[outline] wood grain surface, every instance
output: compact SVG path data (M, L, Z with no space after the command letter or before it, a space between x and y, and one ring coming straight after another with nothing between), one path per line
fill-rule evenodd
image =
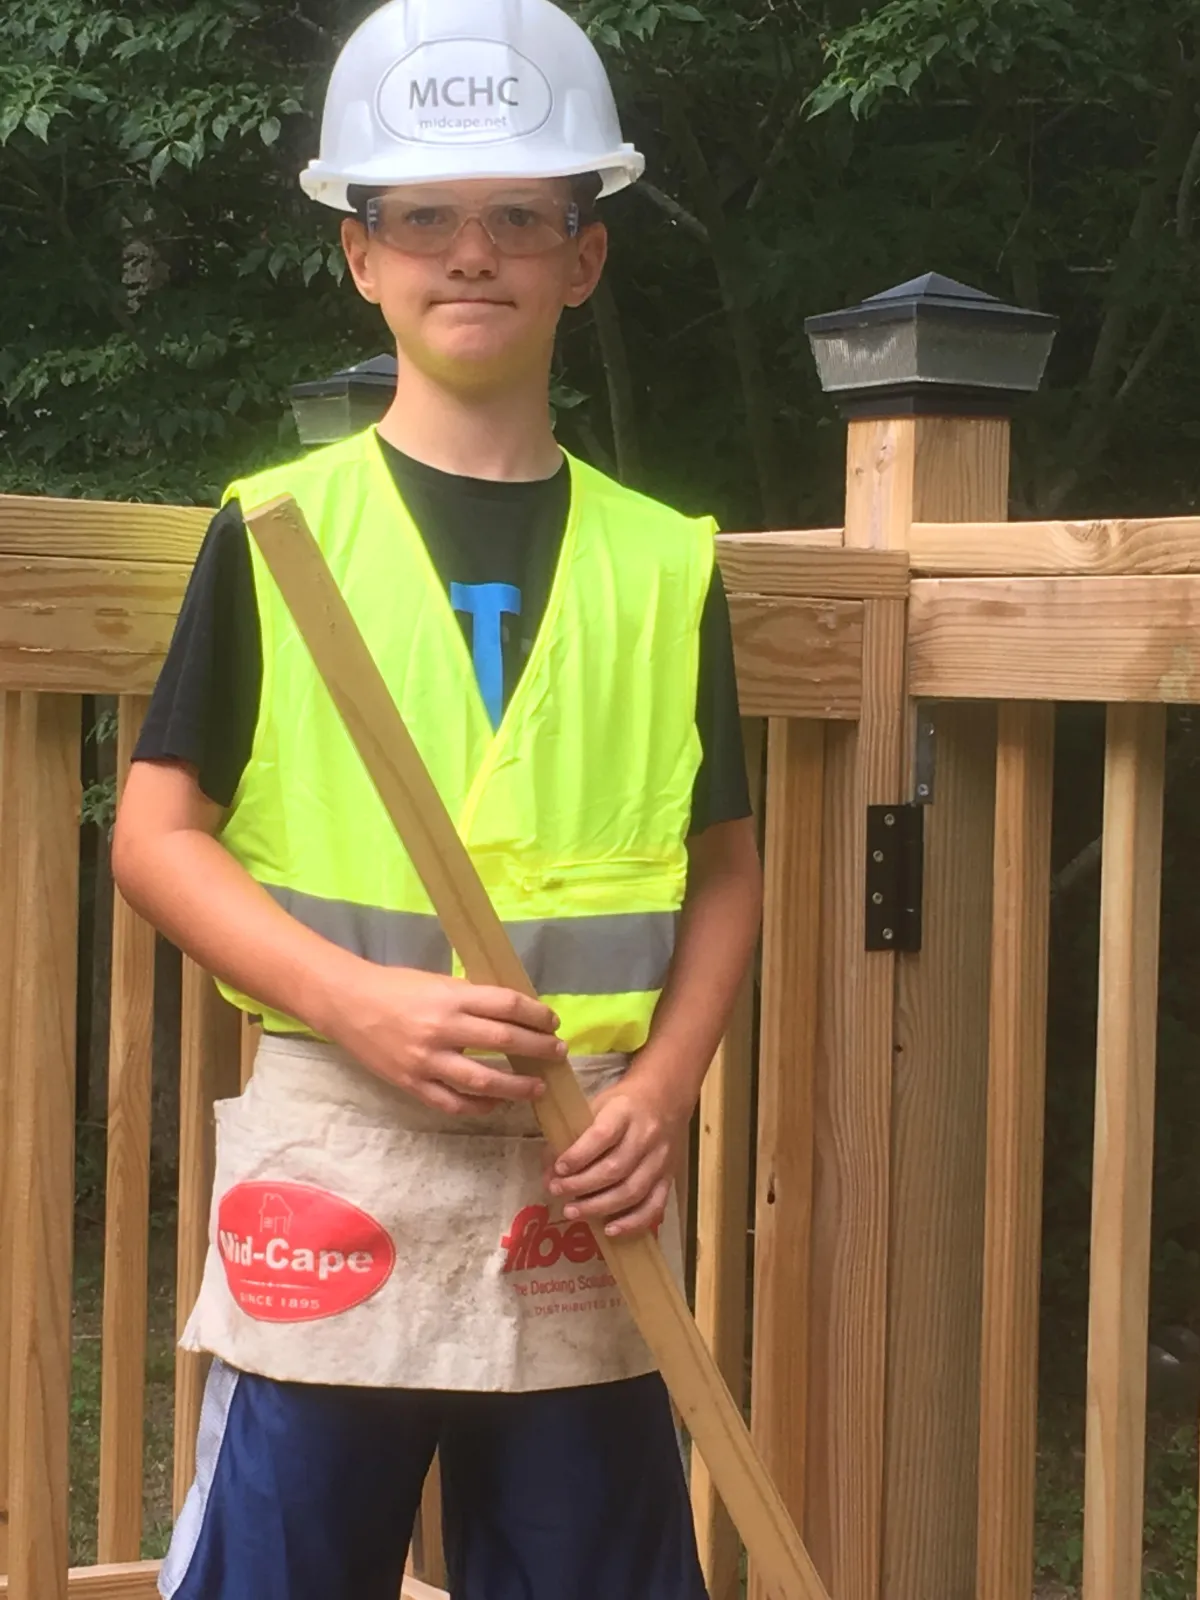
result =
M741 713L745 717L768 716L852 720L859 716L862 692L862 602L736 594L729 598Z
M192 567L213 512L212 508L109 502L0 494L0 555L70 557L103 562L152 562Z
M812 1219L817 1024L821 939L821 865L825 730L822 723L779 719L769 723L765 847L765 897L758 1090L752 1367L752 1435L797 1525L804 1519L811 1284L809 1271ZM755 1600L762 1594L756 1567L750 1565L748 1595Z
M109 1058L100 1444L98 1558L104 1563L132 1562L140 1555L143 1514L143 1437L148 1298L149 1188L151 1128L151 1074L154 1010L155 933L114 889ZM121 697L118 708L117 792L122 792L148 703L140 697Z
M1034 1580L1034 1522L1037 1453L1038 1365L1054 732L1054 706L1012 702L998 707L983 1299L978 1511L979 1529L977 1600L1028 1600Z
M1200 572L1200 517L1095 520L1089 521L914 523L910 533L909 552L914 574L995 576L1010 575L1138 575Z
M75 1185L74 1156L75 1038L80 807L80 702L72 696L23 695L18 715L16 836L22 841L17 870L13 1052L13 1209L10 1464L9 1592L13 1600L65 1600L68 1562L68 1434L71 1379L71 1299Z
M911 588L910 681L913 694L931 698L1190 703L1200 699L1200 577L920 579Z
M9 1522L9 1425L12 1281L15 1216L13 1119L15 1088L15 1060L13 1044L19 852L11 850L0 851L0 1572L7 1570ZM18 783L18 743L20 696L0 691L0 839L15 839L20 791Z
M95 694L147 694L152 690L171 637L188 578L188 568L163 564L122 564L91 559L0 557L0 688Z
M180 1113L176 1286L177 1335L181 1335L199 1292L208 1246L208 1228L214 1170L215 1132L212 1108L216 1100L240 1093L241 1051L241 1014L222 999L209 975L189 959L184 958L182 984ZM175 1514L179 1513L193 1478L195 1445L208 1359L201 1354L176 1350L173 1494Z
M1108 711L1100 920L1100 974L1090 1270L1083 1592L1086 1600L1137 1600L1142 1592L1142 1569L1147 1369L1162 858L1165 716L1162 706L1113 705Z
M803 541L803 535L722 535L717 538L717 556L726 592L844 599L901 598L907 593L909 578L907 553L816 547Z
M746 1294L748 1279L754 1049L755 983L752 969L744 980L727 1032L705 1079L700 1099L697 1162L696 1274L694 1302L697 1325L735 1400L744 1410L746 1349ZM700 1561L711 1600L741 1600L741 1543L698 1451L691 1461L690 1490ZM747 718L742 725L751 799L756 814L760 811L764 724Z

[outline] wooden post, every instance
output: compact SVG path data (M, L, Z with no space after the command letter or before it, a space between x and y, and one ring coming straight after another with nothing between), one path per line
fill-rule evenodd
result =
M768 738L762 1010L759 1068L755 1228L752 1399L752 1431L761 1454L795 1522L803 1524L805 1498L807 1384L813 1177L813 1118L816 1062L825 727L816 721L770 719ZM752 1565L749 1590L751 1600L763 1600L762 1586Z
M862 812L866 802L912 798L911 745L895 760L884 752L905 714L895 686L883 693L864 675L864 721L857 735L831 728L826 803L825 907L846 925L825 935L814 1207L813 1304L828 1311L813 1332L810 1401L809 1536L840 1600L934 1600L971 1591L975 1578L989 963L995 744L995 714L984 705L937 708L935 793L925 818L924 949L896 959L895 1006L884 1031L880 1013L891 1005L892 957L862 954ZM1007 514L1008 422L999 418L913 416L855 419L849 426L845 542L854 548L905 549L913 520L1000 520ZM863 740L876 744L873 783L853 776ZM886 1274L886 1335L875 1323ZM883 1433L883 1348L886 1352L886 1439Z
M151 1145L151 1074L154 1002L155 932L128 905L117 890L114 896L107 1141L98 1558L101 1563L136 1562L140 1554L143 1513L143 1436L148 1295L149 1180ZM118 705L117 790L122 791L148 702L142 697L122 696Z
M214 1170L213 1102L239 1093L241 1070L241 1014L222 999L209 975L186 957L183 966L176 1311L177 1333L181 1335L199 1292L208 1247L208 1226ZM195 1445L208 1360L200 1354L176 1351L173 1499L177 1516L193 1479Z
M700 1102L697 1171L697 1250L695 1306L696 1321L737 1403L744 1403L750 1163L752 1131L754 1003L754 970L747 974L728 1029L704 1083ZM740 1600L740 1541L698 1450L692 1454L690 1490L701 1565L711 1600ZM743 730L752 802L759 811L763 746L762 719L744 719Z
M1141 1593L1148 1330L1163 812L1165 707L1129 704L1108 707L1100 930L1100 979L1090 1283L1084 1545L1084 1594L1087 1600L1137 1600Z
M16 1154L12 1136L15 1087L15 1062L13 1029L19 852L12 848L0 851L0 1572L7 1572L9 1515L9 1420L14 1208L13 1166ZM0 691L0 840L13 840L17 837L18 785L18 719L20 702L18 694Z
M991 989L978 1514L979 1534L977 1600L1028 1600L1033 1585L1038 1362L1054 723L1053 704L1013 703L999 708Z
M68 1434L71 1375L71 1285L73 1245L75 1033L80 809L80 702L77 696L22 694L16 743L17 836L21 842L17 872L13 1025L14 1104L12 1182L13 1187L12 1330L9 1448L11 1500L8 1592L13 1600L66 1600L68 1556Z

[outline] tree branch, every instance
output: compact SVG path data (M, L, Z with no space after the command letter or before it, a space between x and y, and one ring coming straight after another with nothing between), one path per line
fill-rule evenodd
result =
M618 477L622 483L636 485L641 475L640 451L633 386L620 314L608 278L602 277L591 299L591 308L607 384L611 423Z
M42 202L45 214L52 220L64 241L69 247L80 270L90 283L107 299L114 318L123 331L133 337L137 335L137 325L126 308L114 294L112 285L103 279L85 253L63 206L59 204L48 190L34 164L21 151L10 144L8 151L10 158L15 159L25 174L26 183Z
M706 246L710 244L709 231L701 221L671 196L643 179L634 187L634 193L641 195L653 203L684 230Z
M1152 177L1143 187L1109 284L1108 304L1093 353L1079 411L1063 453L1069 463L1041 501L1041 511L1054 513L1077 485L1086 469L1102 455L1123 406L1168 339L1175 316L1174 306L1164 307L1143 347L1118 382L1137 295L1148 264L1153 236L1162 223L1174 177L1182 165L1175 201L1176 232L1182 241L1191 227L1192 191L1200 165L1200 134L1193 134L1194 90L1186 75L1179 75L1166 112L1156 149Z
M790 138L799 120L806 102L804 96L797 96L782 120L777 137L767 155L746 205L747 213L753 212L761 202L766 192L769 182L787 149Z
M787 526L789 501L778 447L776 413L767 378L757 329L749 309L746 290L748 274L736 240L728 229L716 181L691 124L676 84L665 74L660 74L665 119L692 191L700 221L705 228L738 369L749 445L755 466L764 525L768 527Z

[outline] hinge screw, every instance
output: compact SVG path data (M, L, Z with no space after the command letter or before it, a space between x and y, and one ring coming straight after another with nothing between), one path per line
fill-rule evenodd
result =
M894 931L890 928L884 928L882 931L882 936L886 941L891 942L894 938Z
M894 813L889 812L885 813L884 820L886 826L891 827L895 825L895 817Z

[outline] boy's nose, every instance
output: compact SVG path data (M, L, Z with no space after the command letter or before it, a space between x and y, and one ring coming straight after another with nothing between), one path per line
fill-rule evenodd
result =
M494 277L498 269L498 251L479 218L470 216L459 231L446 255L446 267L449 274L480 278Z

